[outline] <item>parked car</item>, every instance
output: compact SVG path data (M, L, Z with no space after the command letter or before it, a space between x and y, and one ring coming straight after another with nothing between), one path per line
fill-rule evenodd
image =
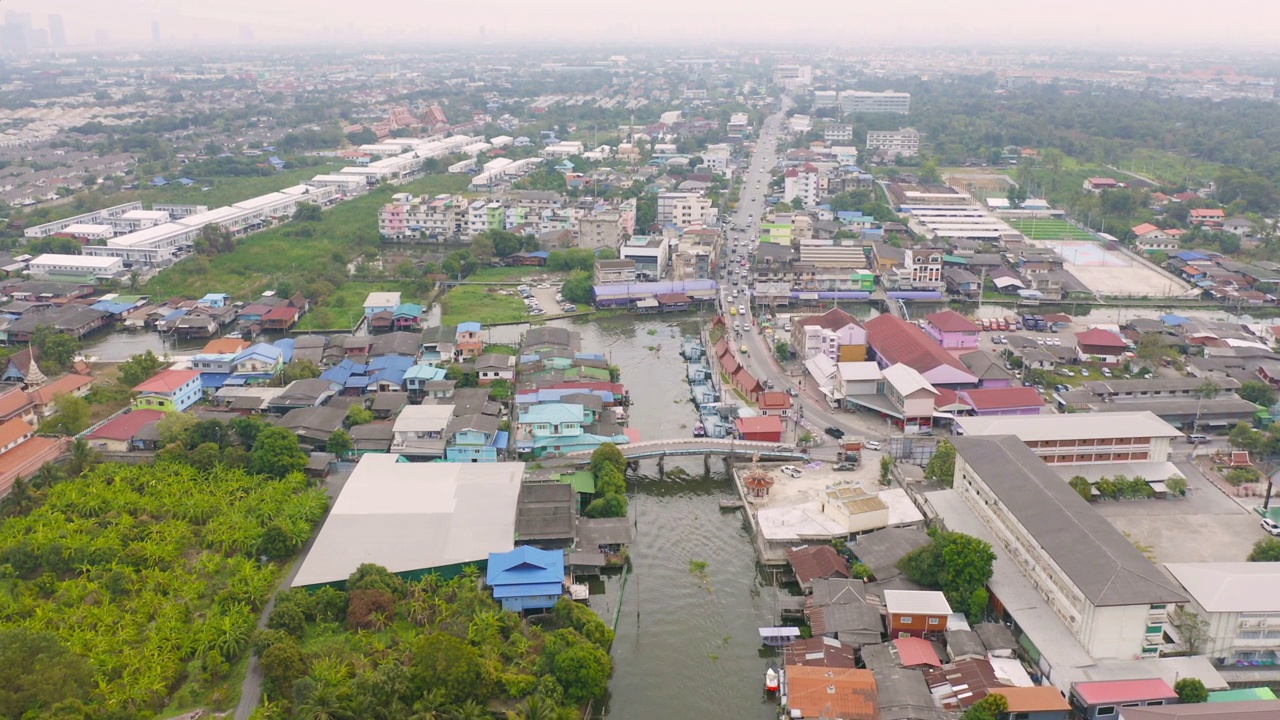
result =
M802 471L797 467L790 465L785 465L780 468L781 473L793 478L800 478L802 475Z
M878 451L881 449L881 444L877 441L867 441L863 443L863 447L866 449Z
M1090 375L1089 369L1087 368L1082 367L1080 371L1081 375L1084 377L1089 377Z
M1074 377L1074 373L1070 369L1066 368L1058 368L1056 372L1060 375L1066 377Z
M1261 527L1272 536L1280 536L1280 524L1268 518L1263 518L1260 523Z
M848 462L845 462L837 464L833 467L833 471L853 471L857 469L856 463Z
M836 439L841 439L845 436L845 432L840 428L833 426L825 428L824 432L829 436Z

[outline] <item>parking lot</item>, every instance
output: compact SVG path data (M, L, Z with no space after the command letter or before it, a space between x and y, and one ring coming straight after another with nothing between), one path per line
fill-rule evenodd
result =
M538 305L546 314L542 317L562 315L561 304L555 300L561 285L558 281L554 283L529 284L529 289L533 299L537 301Z

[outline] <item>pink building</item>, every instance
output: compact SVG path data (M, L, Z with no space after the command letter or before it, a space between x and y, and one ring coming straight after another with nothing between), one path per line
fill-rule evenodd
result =
M978 416L1001 415L1036 415L1041 413L1045 403L1043 397L1034 387L1016 387L962 390L957 392L958 398L972 409L972 413Z
M980 327L963 316L951 310L945 310L925 316L925 331L945 349L959 349L978 348Z

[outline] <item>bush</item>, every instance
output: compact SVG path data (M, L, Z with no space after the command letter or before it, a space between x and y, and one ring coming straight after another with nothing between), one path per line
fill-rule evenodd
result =
M1171 494L1178 496L1185 496L1188 486L1186 479L1178 476L1174 476L1165 481L1166 486Z
M1224 474L1224 478L1230 485L1237 486L1257 481L1261 474L1255 469L1250 467L1248 468L1234 468L1228 471Z
M380 629L388 625L394 620L395 608L395 599L390 593L382 590L361 589L350 591L347 613L347 624L349 628L357 630Z

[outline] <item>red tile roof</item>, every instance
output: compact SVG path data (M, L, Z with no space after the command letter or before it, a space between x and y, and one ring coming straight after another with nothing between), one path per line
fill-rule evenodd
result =
M875 351L877 355L886 358L889 364L903 363L923 374L943 365L949 366L967 374L972 374L966 366L936 343L916 326L889 314L883 314L868 321L865 325L868 335L868 343Z
M963 316L951 310L945 310L927 315L924 319L941 332L967 332L976 333L980 330L979 326Z
M192 380L200 376L199 371L189 370L165 370L158 373L134 388L134 392L145 392L165 394L173 392Z
M297 318L300 313L300 309L287 305L279 305L274 308L262 316L262 320L292 320Z
M50 404L57 395L72 393L92 384L93 378L86 376L69 374L60 377L48 384L28 394L34 404L42 406Z
M735 421L740 433L765 433L774 432L780 434L783 430L783 424L781 419L777 416L759 416L755 417L739 418Z
M1125 340L1115 333L1105 330L1097 328L1093 328L1076 334L1077 344L1095 347L1108 347L1122 349L1127 347Z
M839 308L834 308L820 315L810 316L799 319L796 324L802 326L819 326L825 329L834 331L846 327L850 324L858 324L857 320L847 312Z
M920 638L906 637L893 640L902 666L908 668L923 665L927 665L939 668L942 664L931 642Z
M830 545L816 545L787 549L786 554L798 581L803 585L816 579L839 578L851 579L848 562Z
M157 421L165 416L164 411L142 409L132 411L116 417L101 426L88 435L89 439L119 440L123 441L130 440L146 425L152 422Z
M784 664L788 668L796 666L839 668L857 668L856 650L854 646L827 637L812 637L795 641L782 649Z
M977 411L1033 407L1043 407L1044 399L1035 388L1017 386L1019 387L975 389L962 391L958 394L972 407Z
M1088 705L1115 704L1126 702L1159 699L1172 699L1178 696L1165 680L1157 678L1148 679L1083 682L1074 683L1072 690Z
M793 666L787 670L788 704L793 711L799 711L801 717L840 718L844 720L878 720L880 716L876 680L871 670L860 669Z
M758 400L758 406L762 409L789 409L792 405L791 398L787 393L783 392L772 391L761 393Z
M21 387L13 386L0 394L0 417L11 416L21 412L30 406L31 402Z
M250 343L242 339L226 338L220 338L209 341L202 349L200 353L211 354L222 354L237 353L249 347Z
M1058 689L1052 686L1037 686L1035 687L1010 687L1000 688L997 692L1005 697L1008 703L1009 713L1024 712L1036 712L1067 711L1071 707Z
M1215 218L1221 218L1225 217L1225 213L1223 209L1217 208L1198 208L1190 210L1190 217Z
M1138 237L1151 232L1160 230L1159 226L1149 223L1144 223L1132 228L1132 232Z
M0 425L0 448L18 440L24 436L34 434L34 429L30 424L19 418L14 418Z

